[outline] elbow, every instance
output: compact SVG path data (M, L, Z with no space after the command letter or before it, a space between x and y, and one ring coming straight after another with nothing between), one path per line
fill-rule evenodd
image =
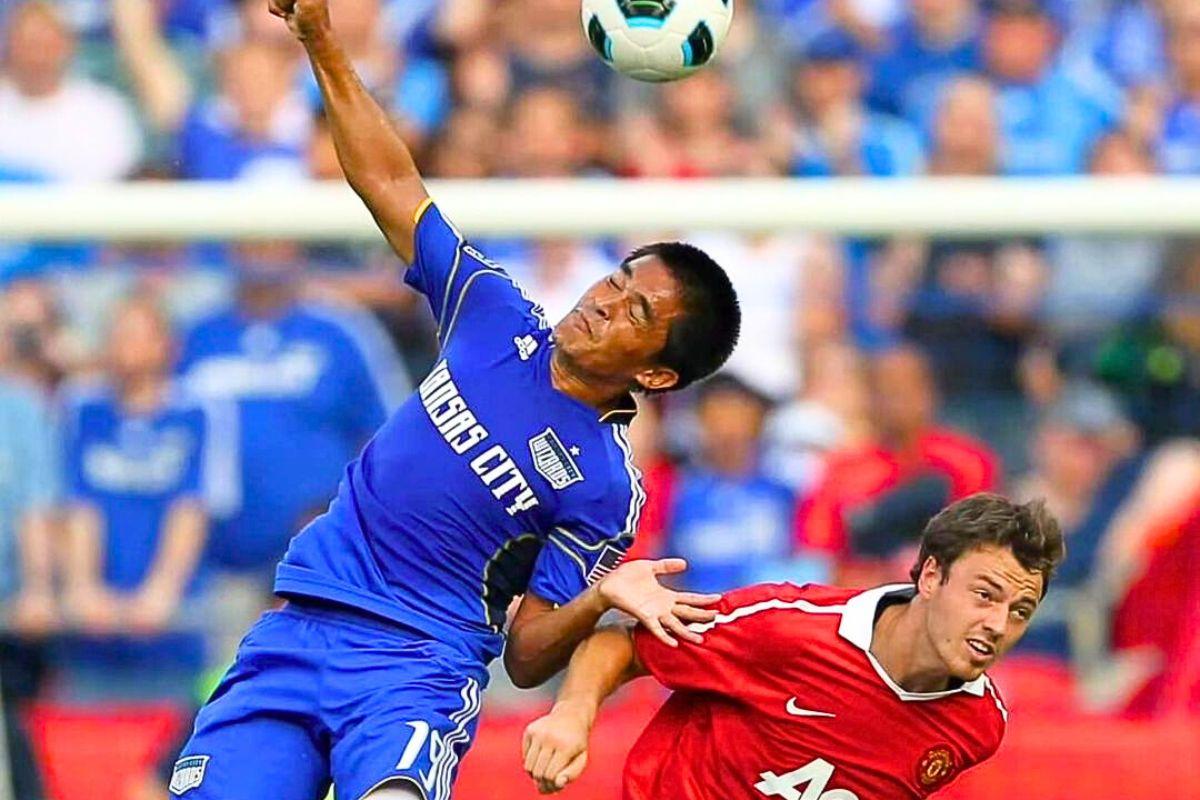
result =
M517 648L510 646L504 652L504 664L506 672L514 686L520 689L533 689L545 683L549 676L542 674L542 670L538 669L538 665L530 658L523 658L517 652Z
M540 651L530 647L520 635L518 627L511 630L503 654L503 661L507 675L516 687L522 689L531 689L543 685L556 671L548 664Z

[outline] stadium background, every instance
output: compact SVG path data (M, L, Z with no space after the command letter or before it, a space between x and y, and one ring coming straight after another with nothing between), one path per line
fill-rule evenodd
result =
M703 390L645 407L634 432L650 495L637 552L688 556L688 585L709 589L774 578L864 584L904 576L923 520L946 501L986 488L1046 498L1069 532L1070 557L1026 641L996 674L1015 717L999 757L946 793L959 798L1200 797L1200 239L1149 235L859 239L793 230L748 235L681 230L730 268L746 308L745 338L726 373ZM435 356L429 319L382 248L338 241L181 242L0 240L0 673L4 715L0 800L163 797L162 763L250 620L268 603L269 570L291 534L331 496L343 465ZM619 79L595 59L579 29L577 0L332 0L335 21L369 85L392 111L428 176L447 179L644 177L674 179L793 176L813 186L852 176L1055 177L1193 175L1200 171L1200 4L1190 0L741 0L721 64L677 85L650 88ZM0 179L9 185L164 180L234 182L291 195L340 176L302 54L259 0L0 0ZM515 274L555 318L630 245L627 240L487 236L476 243ZM457 797L531 798L518 761L520 731L551 694L512 690L498 671ZM565 797L616 798L622 756L661 695L647 683L617 699L597 731L589 775ZM116 396L141 405L123 417Z

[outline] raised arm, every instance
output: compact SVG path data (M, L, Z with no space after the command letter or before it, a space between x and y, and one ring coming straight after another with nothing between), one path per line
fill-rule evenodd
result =
M156 8L153 0L113 0L111 8L113 32L122 61L129 74L135 93L144 114L156 131L172 133L178 130L186 114L193 95L193 89L186 72L163 35L156 18Z
M625 627L607 627L597 631L577 648L571 659L563 686L550 713L530 724L523 737L524 768L544 794L558 791L577 778L586 766L589 735L601 704L623 684L648 672L638 661L631 630Z
M328 0L268 0L271 13L282 18L305 47L320 89L338 157L350 185L364 202L393 249L407 263L412 263L414 252L414 232L418 213L428 196L412 156L387 114L369 94L356 74L346 53L333 36L328 9Z

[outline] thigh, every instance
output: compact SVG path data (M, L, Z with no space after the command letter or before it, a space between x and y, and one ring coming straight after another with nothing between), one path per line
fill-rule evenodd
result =
M317 688L322 650L313 646L312 632L304 621L273 611L265 616L244 639L235 661L210 700L198 713L192 735L174 766L169 784L172 795L190 800L322 800L329 783L328 736L319 721Z
M406 788L425 800L449 800L458 765L473 740L484 686L480 677L419 655L397 653L393 667L360 685L364 689L342 706L331 755L331 769L339 800L360 800L383 788Z
M219 704L203 709L198 719L196 730L176 761L170 777L169 788L173 796L196 800L322 800L329 785L328 761L325 749L302 724L295 720L280 719L264 714L242 714L236 719L223 719Z

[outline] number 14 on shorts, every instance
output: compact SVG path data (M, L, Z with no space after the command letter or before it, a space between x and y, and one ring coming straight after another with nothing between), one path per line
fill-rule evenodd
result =
M780 797L786 800L860 800L854 793L844 789L826 789L834 773L834 766L824 759L818 758L799 768L779 776L770 771L760 773L761 780L754 787L764 795L770 797Z

